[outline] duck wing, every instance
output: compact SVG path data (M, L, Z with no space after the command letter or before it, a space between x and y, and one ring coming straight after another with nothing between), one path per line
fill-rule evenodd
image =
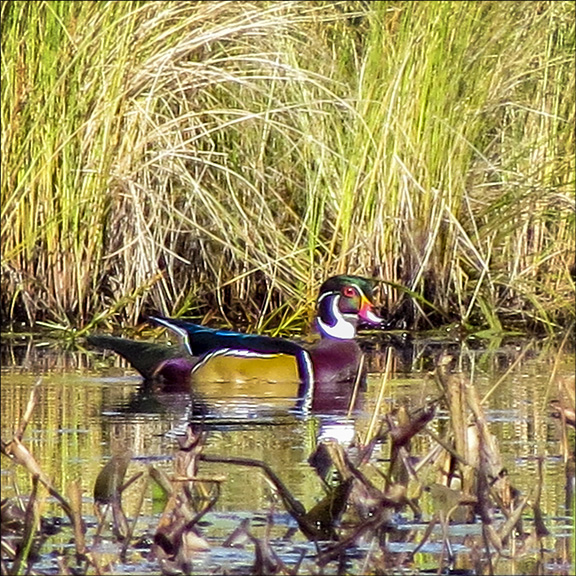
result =
M296 360L301 383L299 395L306 395L311 388L314 378L312 363L309 352L302 346L290 340L279 338L210 328L185 321L161 316L152 316L150 320L171 330L182 338L185 347L190 354L200 358L198 367L205 365L213 358L226 356L227 358L268 357L278 355L286 355L293 356Z
M241 333L232 331L215 329L188 322L183 320L159 316L154 316L149 319L171 330L180 336L189 353L194 356L199 356L225 349L232 350L242 350L265 354L286 354L297 356L305 352L304 348L295 342L285 339L274 337Z

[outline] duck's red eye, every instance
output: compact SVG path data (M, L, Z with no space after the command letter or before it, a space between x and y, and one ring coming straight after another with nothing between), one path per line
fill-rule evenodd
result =
M342 291L342 293L345 297L352 298L356 296L357 296L357 292L355 288L351 286L345 286Z

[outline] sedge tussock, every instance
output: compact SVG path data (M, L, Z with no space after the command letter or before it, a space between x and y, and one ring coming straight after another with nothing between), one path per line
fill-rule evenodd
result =
M151 2L92 3L49 1L2 4L2 309L4 319L82 326L96 319L105 323L134 323L149 310L220 318L226 324L246 323L260 330L297 328L322 279L338 271L370 275L404 286L443 312L440 316L415 304L407 314L412 328L453 318L471 327L499 330L512 325L551 332L573 320L574 212L574 3L384 2ZM388 289L383 299L391 311L402 295Z

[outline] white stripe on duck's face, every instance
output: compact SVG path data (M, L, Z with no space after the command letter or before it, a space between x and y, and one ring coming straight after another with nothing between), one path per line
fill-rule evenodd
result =
M317 326L323 337L342 340L350 340L355 338L357 326L360 320L368 324L376 326L381 324L382 320L374 311L370 286L366 286L369 292L365 292L359 282L353 282L352 277L338 285L320 295L318 302L318 309Z
M321 334L325 337L343 340L355 339L356 334L357 315L352 314L345 314L340 311L339 304L341 296L337 293L326 293L320 297L318 302L319 308L319 313L316 321Z

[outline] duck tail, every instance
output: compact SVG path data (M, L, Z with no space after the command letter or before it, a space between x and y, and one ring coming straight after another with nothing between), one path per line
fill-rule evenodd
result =
M136 370L146 379L154 378L158 373L159 368L168 360L176 357L179 353L178 347L160 343L153 342L139 341L102 334L89 335L86 340L88 344L101 349L112 350L128 361L132 367Z

